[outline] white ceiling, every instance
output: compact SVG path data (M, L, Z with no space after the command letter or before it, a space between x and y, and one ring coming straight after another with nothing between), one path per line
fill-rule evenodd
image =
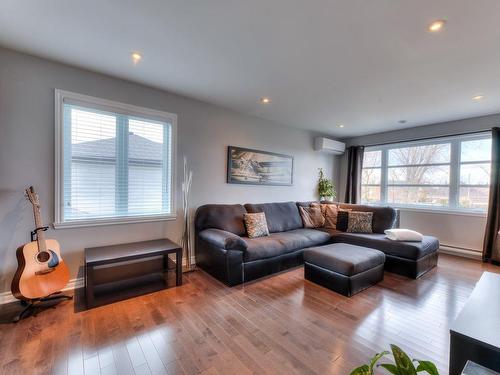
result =
M500 112L500 1L496 0L216 0L88 0L82 1L40 0L1 0L0 5L0 44L12 48L175 92L294 127L314 130L341 137L371 133ZM446 29L437 35L425 31L431 21L443 18L448 21ZM136 50L143 54L143 61L135 67L131 62L130 53ZM258 104L261 96L269 96L273 101L268 107ZM479 102L472 101L471 96L481 93L486 98ZM344 129L337 128L336 123L345 123ZM397 122L402 119L409 121L403 125Z

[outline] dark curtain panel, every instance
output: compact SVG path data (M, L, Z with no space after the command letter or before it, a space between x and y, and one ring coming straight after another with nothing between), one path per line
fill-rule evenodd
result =
M364 146L352 146L347 149L348 163L345 202L355 204L360 202L361 174L362 166L363 162Z
M500 229L500 151L500 129L496 127L492 129L492 146L491 169L489 203L485 236L483 244L483 260L496 263L500 263L500 258L499 237L498 232Z

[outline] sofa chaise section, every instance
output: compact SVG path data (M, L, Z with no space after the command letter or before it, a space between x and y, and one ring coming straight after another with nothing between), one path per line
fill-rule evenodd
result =
M438 257L439 242L437 238L430 236L424 236L423 242L406 242L394 241L387 239L384 232L388 229L399 227L399 211L391 207L350 204L338 203L340 208L358 211L373 212L373 216L372 227L373 233L349 233L329 230L329 232L332 236L332 243L345 243L379 250L385 253L386 257L385 266L385 270L391 272L412 278L418 278L437 265Z
M384 252L386 256L385 269L387 271L413 278L418 278L437 265L438 257L439 242L437 238L430 236L424 236L422 242L408 242L394 241L387 239L385 235L378 233L367 234L338 232L332 235L332 241L335 243L344 243L376 249Z

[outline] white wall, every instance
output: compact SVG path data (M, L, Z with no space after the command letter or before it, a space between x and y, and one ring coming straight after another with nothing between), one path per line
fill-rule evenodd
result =
M408 210L403 209L400 214L401 218L400 224L402 228L410 228L425 234L436 236L440 241L441 245L465 250L471 250L477 252L481 252L486 220L485 216L446 213L440 213L424 211Z
M486 215L469 214L456 214L402 209L401 214L401 227L413 229L423 233L438 237L442 245L481 252L486 220ZM495 126L500 126L500 114L435 124L382 133L351 138L344 140L348 145L371 145L385 143L406 141L423 138L443 136L478 131L488 130ZM338 169L340 173L339 182L341 189L339 196L343 199L345 195L345 188L347 161L345 156L341 158L340 165Z
M15 248L29 240L29 232L33 226L32 212L22 193L27 186L34 185L40 194L44 221L50 224L54 218L54 94L56 88L178 114L178 160L185 154L194 173L192 207L207 203L232 203L263 202L316 199L317 168L322 167L330 175L339 173L334 170L334 157L313 151L313 134L256 118L245 116L214 106L159 90L0 48L0 292L9 290L11 279L16 267ZM83 251L85 247L158 238L168 236L178 242L181 232L181 219L176 221L120 225L87 228L50 230L47 236L60 242L65 260L70 265L72 277L76 276L83 259ZM294 155L294 185L289 187L251 186L226 184L226 154L228 145L248 147ZM177 182L177 201L180 208L180 178ZM177 169L180 177L182 167L179 162Z

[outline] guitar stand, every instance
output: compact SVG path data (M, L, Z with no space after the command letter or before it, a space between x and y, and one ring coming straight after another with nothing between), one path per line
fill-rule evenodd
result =
M32 242L36 240L38 233L38 231L47 231L49 227L47 226L43 226L45 227L40 227L36 228L32 231L30 232L31 240Z
M25 318L32 316L36 317L38 313L42 308L41 304L42 306L46 302L53 301L72 300L74 296L66 295L61 292L57 292L42 298L26 301L21 301L21 304L26 307L17 315L13 318L13 322L16 323ZM57 304L49 306L55 308Z

